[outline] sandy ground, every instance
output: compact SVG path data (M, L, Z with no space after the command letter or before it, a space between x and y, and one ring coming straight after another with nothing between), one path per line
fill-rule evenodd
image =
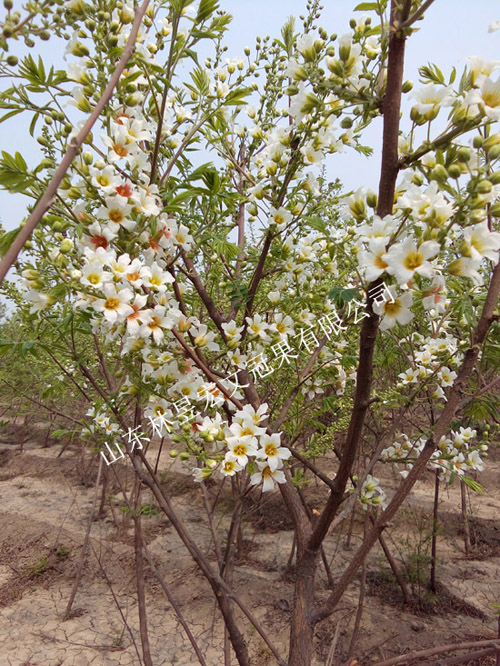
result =
M129 666L141 663L133 643L141 653L134 573L133 530L119 507L120 493L112 489L119 530L108 505L104 517L92 523L90 547L70 620L62 619L74 580L94 495L95 466L86 470L75 444L58 457L62 445L50 441L46 449L42 437L35 435L19 451L19 437L4 430L0 435L0 666ZM441 586L441 602L404 609L380 547L373 549L368 561L368 585L361 632L354 654L363 665L415 649L452 642L495 637L497 622L492 605L500 602L500 514L499 461L491 461L481 478L486 495L471 497L475 542L473 558L465 558L459 527L460 488L457 484L441 494L438 580ZM235 584L250 609L264 625L280 653L286 656L293 589L291 577L285 570L293 535L277 492L250 506L243 536L245 556L236 563ZM167 582L192 631L209 666L223 665L223 628L210 589L193 564L168 520L160 512L143 518L144 537L154 561ZM153 665L197 665L195 654L157 580L147 567L146 578L147 609ZM393 526L388 529L387 541L395 556L409 557L428 536L429 517L432 507L433 477L418 483ZM211 552L211 537L205 521L199 489L178 463L170 472L168 459L164 467L179 511L202 549ZM340 623L338 647L339 665L346 658L359 591L359 575L332 616L318 627L316 666L324 665L336 626ZM330 536L324 545L334 576L341 572L360 539L362 516L355 521L350 551L344 548L347 525L342 525L343 534ZM248 640L252 661L255 665L275 663L263 641L245 618L240 623ZM322 571L318 583L319 595L328 594L326 579ZM132 478L131 467L120 461L120 476ZM216 516L221 534L230 517L221 513ZM145 491L142 504L155 504Z

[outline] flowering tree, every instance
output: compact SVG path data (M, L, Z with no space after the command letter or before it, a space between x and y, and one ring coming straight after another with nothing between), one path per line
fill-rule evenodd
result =
M338 38L315 25L321 13L318 0L309 0L301 26L289 18L277 39L260 39L239 58L226 58L223 37L231 19L214 0L146 0L139 9L128 2L37 2L24 17L6 1L1 72L13 82L3 96L4 120L30 112L44 156L38 167L29 170L22 155L2 153L0 185L37 201L25 225L1 237L2 277L25 245L16 267L26 289L19 295L13 285L5 287L31 331L27 339L3 340L3 352L46 355L61 369L61 380L90 404L78 417L81 440L98 444L108 465L119 437L137 475L139 493L130 499L134 520L143 660L150 663L142 568L139 486L148 486L213 590L239 664L251 663L247 645L235 613L236 605L257 628L280 664L306 666L312 662L315 626L333 612L359 567L426 467L435 468L438 480L478 486L469 471L482 469L489 431L478 426L494 417L498 406L490 389L497 383L494 332L498 333L500 178L500 134L493 131L500 116L500 82L490 78L499 63L470 58L457 86L454 69L448 81L436 65L424 66L408 119L401 120L401 96L413 88L403 77L405 42L431 1L398 0L361 3L357 9L368 13L351 21L351 31ZM249 493L279 490L295 527L295 587L288 658L286 663L234 588L232 572L244 506ZM202 493L214 539L214 558L206 557L179 516L173 501L157 474L158 460L165 452L189 462ZM361 143L363 128L383 115L382 159L378 194L362 188L347 196L319 168L330 153L370 150ZM314 587L326 537L351 512L358 501L374 518L345 572L319 600ZM54 71L28 55L19 62L5 51L13 39L23 36L28 46L52 35L67 39L67 71ZM209 481L231 484L234 506L225 550L214 526ZM303 495L302 485L314 476L326 488L324 507L314 514ZM390 498L376 475L383 464L397 464L403 478ZM336 474L326 474L316 460L334 452ZM434 136L431 121L448 113L445 130ZM153 437L162 440L156 464L147 453Z

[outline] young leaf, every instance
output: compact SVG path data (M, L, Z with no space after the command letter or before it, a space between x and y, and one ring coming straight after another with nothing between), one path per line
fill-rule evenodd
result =
M376 2L363 2L359 4L354 8L354 11L377 11L378 9L378 3Z
M485 491L481 484L476 481L473 479L467 476L462 476L461 479L469 488L475 492L481 494Z
M0 257L4 256L14 241L20 230L20 228L17 228L10 231L6 232L0 236ZM1 176L0 178L0 184L1 182Z
M198 10L196 21L198 24L204 21L208 18L215 12L218 7L218 0L201 0Z

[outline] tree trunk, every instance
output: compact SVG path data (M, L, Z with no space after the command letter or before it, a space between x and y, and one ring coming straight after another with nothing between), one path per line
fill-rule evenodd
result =
M309 550L303 551L300 545L297 549L296 568L296 580L294 594L293 611L290 638L289 666L310 666L314 653L314 626L312 620L312 613L314 605L315 577L318 560L318 553Z
M433 512L432 535L431 561L430 582L430 588L434 595L437 591L436 580L437 552L438 517L439 491L439 470L436 469L435 476L435 486L434 497Z
M461 507L463 524L464 534L464 545L465 553L468 557L471 552L470 533L470 529L468 516L467 509L467 501L465 484L462 482L460 483L461 489Z

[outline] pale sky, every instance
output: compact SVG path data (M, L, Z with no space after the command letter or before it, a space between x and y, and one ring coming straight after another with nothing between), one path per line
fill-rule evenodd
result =
M411 79L417 85L419 67L430 61L438 65L447 79L453 66L457 67L458 77L462 74L465 56L480 55L491 60L500 59L500 31L488 34L488 25L500 18L500 5L498 0L435 0L424 19L416 24L420 29L407 40L405 79ZM234 16L225 39L229 47L227 57L241 56L246 45L254 47L256 35L278 36L282 24L289 15L298 16L304 12L305 0L221 0L221 6ZM348 191L364 185L377 190L381 139L381 119L377 119L366 134L365 143L374 149L374 155L369 159L352 151L329 158L327 166L331 179L339 177ZM30 166L34 166L39 159L38 145L28 134L30 117L25 113L0 125L0 149L10 152L20 151ZM357 3L350 0L324 0L324 11L318 25L322 25L329 34L335 32L339 35L349 31L349 18L363 14L351 11ZM25 214L26 199L0 190L0 220L6 229L17 227ZM57 42L39 43L30 51L36 59L39 53L46 62L54 62L58 68L63 68L62 51L58 53L56 48ZM10 52L22 57L27 50L16 43Z

